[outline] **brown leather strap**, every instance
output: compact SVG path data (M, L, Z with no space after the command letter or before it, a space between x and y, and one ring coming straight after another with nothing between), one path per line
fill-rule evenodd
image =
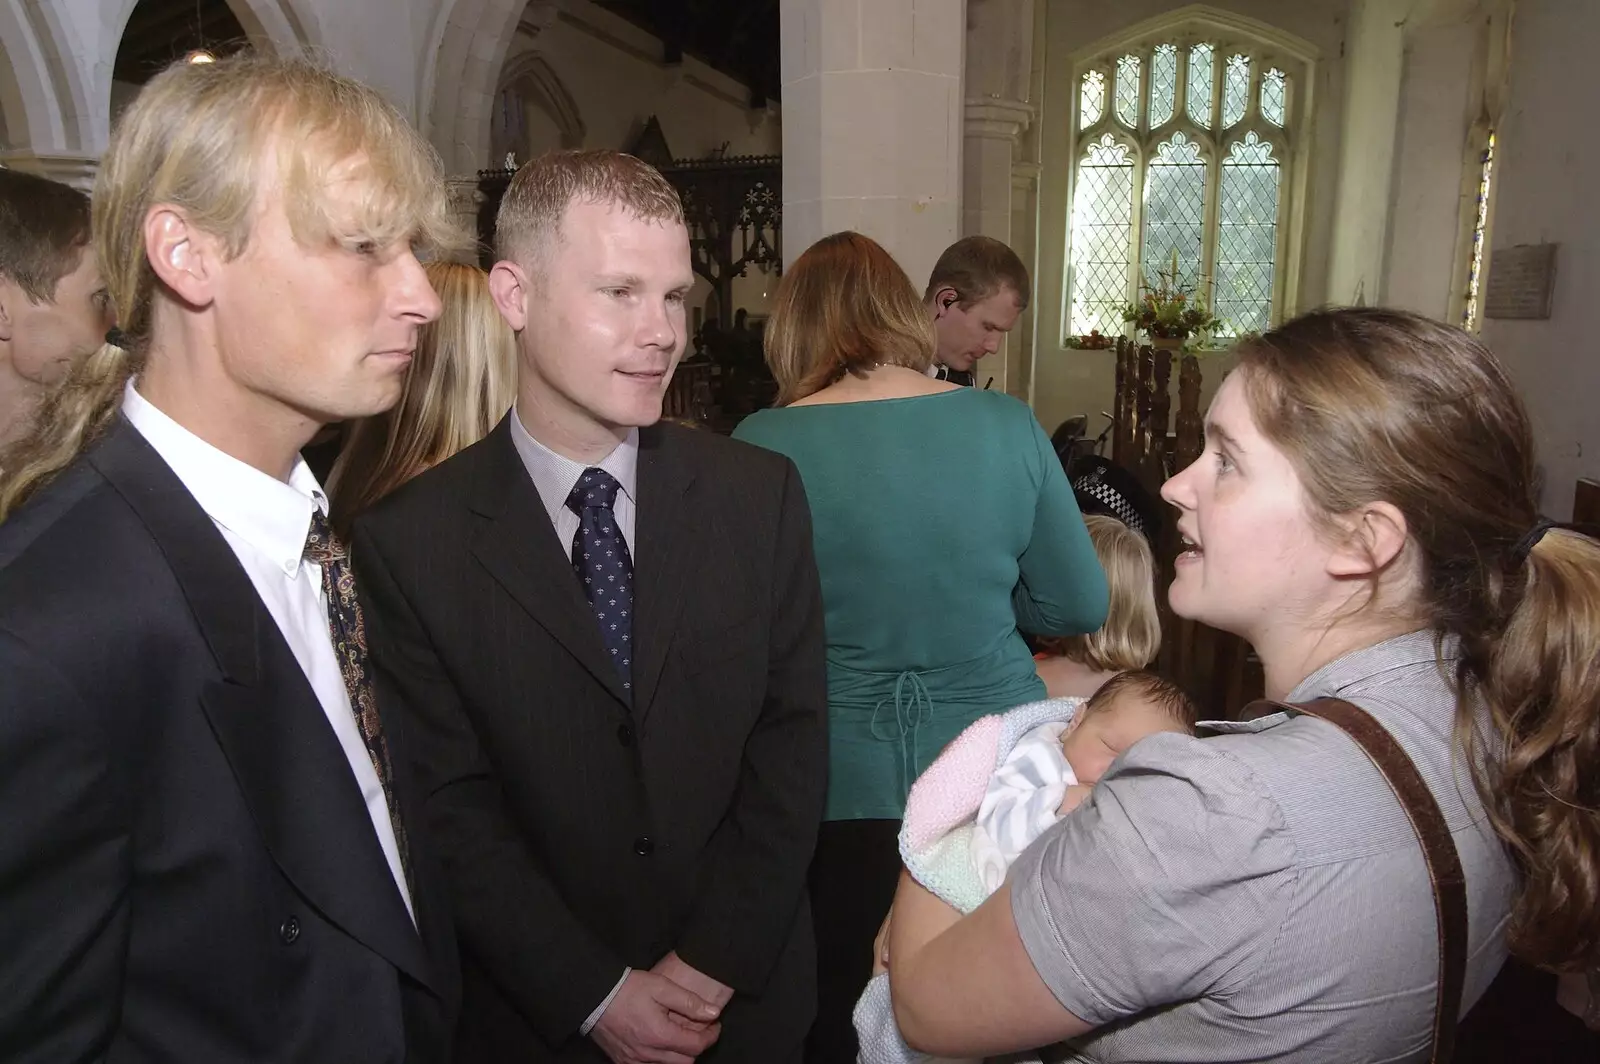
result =
M1422 849L1434 892L1439 946L1439 969L1431 1061L1435 1064L1447 1064L1453 1053L1464 985L1468 940L1468 910L1463 870L1449 830L1439 806L1410 757L1388 731L1371 714L1341 699L1321 698L1307 704L1266 703L1279 709L1315 716L1341 728L1359 745L1392 787L1412 825ZM1244 711L1247 720L1263 705L1256 702Z

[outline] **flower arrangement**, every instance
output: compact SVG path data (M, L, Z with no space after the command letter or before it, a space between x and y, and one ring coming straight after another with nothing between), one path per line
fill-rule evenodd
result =
M1065 346L1072 349L1093 350L1108 350L1114 345L1114 338L1100 333L1096 327L1089 334L1070 336L1066 338Z
M1195 334L1209 332L1223 323L1210 314L1203 298L1197 294L1194 286L1182 283L1176 250L1174 250L1170 266L1157 272L1157 284L1141 283L1141 300L1126 306L1122 318L1153 338L1184 340Z

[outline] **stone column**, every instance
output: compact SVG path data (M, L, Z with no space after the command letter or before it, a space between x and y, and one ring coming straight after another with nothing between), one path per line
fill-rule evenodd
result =
M789 263L823 235L845 229L860 230L882 243L900 262L920 292L939 253L958 236L963 115L964 0L781 0L784 252Z
M446 179L451 215L462 229L476 240L478 233L478 212L484 198L476 176L451 176ZM479 256L474 248L469 248L452 257L457 260L476 264Z
M966 96L964 106L963 204L961 235L986 235L1011 245L1034 274L1031 225L1026 235L1018 229L1014 193L1018 190L1019 176L1026 191L1029 166L1018 158L1022 137L1036 115L1030 100L1035 0L969 0L966 33ZM1027 360L1021 356L1024 324L1021 320L997 353L984 359L977 368L978 387L994 377L994 388L1027 398Z

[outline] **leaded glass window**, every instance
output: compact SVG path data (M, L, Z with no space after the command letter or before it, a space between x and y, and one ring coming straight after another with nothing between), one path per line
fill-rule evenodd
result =
M1142 59L1133 55L1125 55L1117 62L1116 91L1116 112L1118 120L1124 125L1131 128L1137 124L1141 100Z
M1170 121L1175 111L1178 75L1178 51L1174 44L1162 44L1154 50L1151 65L1151 92L1149 125L1154 129Z
M1088 128L1098 123L1104 113L1106 81L1104 73L1097 70L1091 70L1083 75L1081 92L1080 113L1080 128Z
M1071 271L1075 279L1070 314L1072 332L1084 335L1096 330L1110 336L1123 330L1121 310L1128 297L1127 288L1131 262L1134 159L1127 146L1108 133L1091 143L1079 164L1071 224L1074 236L1071 252Z
M1287 167L1294 135L1305 120L1294 111L1293 82L1306 68L1247 43L1197 33L1153 40L1140 47L1119 50L1086 65L1078 81L1078 145L1068 237L1069 328L1074 335L1123 333L1122 308L1139 297L1139 288L1176 264L1179 282L1205 300L1224 323L1218 334L1225 337L1269 328L1276 319L1284 284L1282 262Z

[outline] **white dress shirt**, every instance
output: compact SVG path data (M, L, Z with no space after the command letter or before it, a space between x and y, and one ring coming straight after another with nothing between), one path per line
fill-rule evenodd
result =
M568 557L582 519L566 505L566 500L588 466L559 454L538 441L528 432L514 406L511 421L511 434L514 446L537 491ZM631 555L635 549L638 431L634 428L610 454L595 466L613 476L622 488L612 505L616 522ZM617 995L632 969L625 967L617 983L579 1028L580 1035L588 1035Z
M513 406L511 422L511 432L513 443L552 521L559 540L569 553L582 519L566 505L567 498L587 468L599 468L613 476L622 487L612 506L617 525L631 554L635 548L638 429L631 430L622 442L600 462L591 467L557 453L534 438L528 431Z
M217 527L245 571L303 671L349 763L401 897L416 921L384 792L358 727L332 642L320 566L302 559L314 508L326 512L326 498L306 463L298 458L286 484L204 442L143 398L130 380L125 389L122 412L182 482Z

